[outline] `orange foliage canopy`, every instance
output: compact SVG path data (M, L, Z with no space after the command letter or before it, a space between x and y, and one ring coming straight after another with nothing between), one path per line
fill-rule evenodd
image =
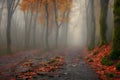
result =
M42 8L47 4L50 5L53 4L54 0L22 0L21 4L19 5L21 5L21 9L24 11L29 10L36 11L37 8L41 9ZM58 10L59 10L63 11L71 8L71 0L56 0L57 4L57 6ZM51 6L49 6L49 7L50 7Z
M52 21L55 15L54 10L54 0L22 0L20 5L21 9L21 10L25 12L25 11L29 11L33 13L34 12L38 12L40 17L40 20L43 20L41 21L39 21L43 24L45 17L46 11L45 10L45 6L48 5L49 14L50 16L50 20ZM58 17L58 21L64 21L65 21L65 17L64 20L63 19L61 20L61 16L63 16L65 12L71 9L72 5L72 0L56 0L56 4L59 16Z

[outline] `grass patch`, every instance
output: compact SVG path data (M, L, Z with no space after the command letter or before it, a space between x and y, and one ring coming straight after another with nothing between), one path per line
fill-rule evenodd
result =
M101 63L102 64L106 66L110 66L113 65L114 62L107 56L106 56L102 58Z
M114 50L108 55L111 60L116 60L120 59L120 50Z
M116 70L120 71L120 63L119 61L116 65Z
M110 79L115 77L114 73L110 72L111 73L107 73L105 74L107 79Z

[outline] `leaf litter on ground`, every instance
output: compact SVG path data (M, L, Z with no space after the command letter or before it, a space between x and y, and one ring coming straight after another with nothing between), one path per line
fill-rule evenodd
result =
M90 51L86 50L85 51L84 53L88 56L84 58L87 60L88 64L90 64L91 65L93 69L95 69L97 74L99 74L99 78L102 80L107 80L109 79L107 79L106 74L111 74L111 73L115 75L116 76L110 79L109 80L116 80L120 80L120 77L118 78L117 76L120 76L120 75L120 71L117 71L115 67L115 65L116 63L110 66L106 66L101 64L101 61L103 57L108 56L111 50L112 46L110 45L104 45L100 47L96 47L94 50Z
M65 61L63 57L61 56L57 56L59 57L52 58L48 61L44 62L41 62L38 66L34 66L34 62L31 61L33 60L29 60L25 62L24 62L21 64L20 63L20 66L18 66L19 67L21 66L21 67L22 68L18 68L22 70L23 71L18 72L20 71L15 72L15 76L12 78L10 79L12 80L16 80L20 79L25 80L23 79L27 80L25 79L30 80L38 76L42 76L40 77L46 76L50 77L59 76L59 73L53 73L56 71L60 69L63 69L63 65L65 64Z

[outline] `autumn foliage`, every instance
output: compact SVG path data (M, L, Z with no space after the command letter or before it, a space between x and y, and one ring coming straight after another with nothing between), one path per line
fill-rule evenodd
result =
M37 8L39 8L39 10L43 8L44 8L44 7L47 3L49 5L53 4L54 0L22 0L21 4L20 5L22 10L25 11L27 10L36 11ZM70 9L71 8L71 4L72 4L70 0L57 0L57 9L61 11L63 11L67 9ZM37 5L37 6L36 7L36 5Z
M47 75L53 72L54 72L59 69L64 69L62 68L64 64L65 64L64 59L63 57L56 57L47 62L41 62L39 66L35 66L33 65L35 64L30 61L25 62L21 64L22 68L27 68L28 70L20 72L16 72L15 77L10 80L16 80L21 79L30 80L36 78L38 76L42 77L43 76L49 76ZM59 76L59 74L55 73L57 74L53 74L52 76Z
M29 11L33 13L37 12L38 14L39 12L39 18L42 25L44 21L43 21L45 18L46 13L45 10L45 6L48 5L49 14L50 20L51 22L55 16L54 9L54 3L55 1L53 0L22 0L22 1L20 5L22 11L24 12ZM71 9L72 5L72 1L70 0L56 0L56 2L57 9L59 14L58 19L58 21L66 21L65 17L64 19L62 18L61 18L64 14L65 12Z
M109 80L120 80L119 77L120 73L117 69L116 71L116 65L118 61L119 63L119 60L113 62L114 64L110 66L106 66L102 64L101 63L102 59L106 56L108 56L111 50L111 45L104 45L101 47L96 47L94 50L90 51L87 52L91 54L88 54L87 58L86 56L87 62L93 67L91 68L95 69L97 74L99 74L100 79L103 80L108 80L108 78L113 77Z

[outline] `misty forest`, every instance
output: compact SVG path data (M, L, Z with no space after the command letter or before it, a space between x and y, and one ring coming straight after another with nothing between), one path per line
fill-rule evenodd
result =
M0 80L120 80L120 0L0 0Z

